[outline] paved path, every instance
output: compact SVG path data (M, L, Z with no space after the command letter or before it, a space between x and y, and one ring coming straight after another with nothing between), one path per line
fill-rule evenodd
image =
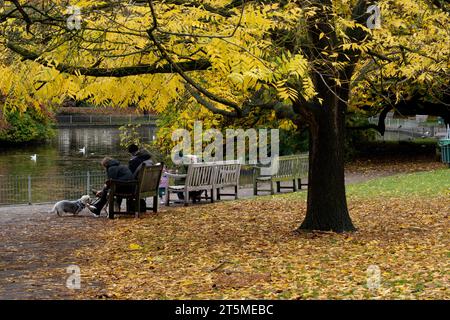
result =
M74 255L75 250L93 244L96 240L93 236L105 223L108 219L94 219L90 216L73 217L61 218L49 213L51 205L35 205L31 206L0 207L0 299L30 299L71 298L74 292L66 288L65 282L69 274L66 273L66 268L78 260ZM48 277L44 280L36 277L35 271L45 272Z

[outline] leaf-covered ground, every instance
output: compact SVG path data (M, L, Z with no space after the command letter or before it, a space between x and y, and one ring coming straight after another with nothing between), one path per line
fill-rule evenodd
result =
M134 298L177 297L206 298L210 295L217 297L269 297L284 298L339 297L353 288L359 293L348 297L374 297L403 284L407 286L406 290L417 287L416 297L445 297L448 284L448 253L443 248L448 247L448 226L450 171L437 162L406 159L408 161L364 161L347 169L350 211L360 231L350 235L336 235L320 233L296 236L292 232L304 217L306 192L284 194L280 196L230 202L173 209L137 221L127 218L114 221L93 218L86 212L78 218L68 216L63 218L47 213L53 205L0 207L0 299ZM371 291L364 288L368 263L378 265L383 274L380 291ZM66 267L74 263L81 267L81 290L69 290L66 286L67 274ZM387 174L413 171L434 171L393 176L367 181ZM366 252L372 240L379 241L378 251ZM384 297L403 297L394 291ZM399 266L392 267L388 259L394 259ZM421 271L425 272L413 279L412 275ZM132 288L141 282L147 282L137 288ZM354 270L352 261L358 261ZM327 286L320 286L322 280ZM388 256L391 251L396 255ZM342 282L341 290L337 287Z
M249 298L264 299L412 299L448 299L450 245L450 170L442 169L427 173L417 173L378 179L349 187L349 209L358 231L350 234L316 233L297 234L292 231L301 223L305 213L305 192L253 199L175 208L141 219L117 219L98 232L107 240L99 246L85 248L77 252L85 286L80 298L185 299L245 299ZM377 266L382 273L379 289L368 289L367 284L367 268ZM106 286L101 291L96 287L89 288L91 283L102 283Z

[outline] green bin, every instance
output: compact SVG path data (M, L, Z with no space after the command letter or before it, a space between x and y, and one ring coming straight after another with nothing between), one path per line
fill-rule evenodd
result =
M441 152L442 162L450 165L450 139L442 139L439 141L439 145L441 148Z

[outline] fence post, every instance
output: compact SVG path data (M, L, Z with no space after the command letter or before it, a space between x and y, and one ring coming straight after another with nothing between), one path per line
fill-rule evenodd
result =
M70 124L72 124L72 115L70 115Z
M111 126L112 122L112 117L110 114L109 119L109 123Z
M87 195L91 194L90 193L90 184L91 186L90 179L90 173L91 172L87 171L87 189L86 189L87 191Z
M28 175L28 204L31 205L32 203L32 197L31 182L31 177L32 176Z

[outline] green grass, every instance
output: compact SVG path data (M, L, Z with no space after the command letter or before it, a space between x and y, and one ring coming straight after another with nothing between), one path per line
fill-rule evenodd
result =
M450 169L442 169L428 172L422 172L406 174L402 174L380 178L357 184L347 186L347 195L351 197L365 198L380 197L408 197L412 196L417 197L430 197L444 194L450 190Z
M432 197L446 194L450 194L450 169L442 169L433 171L404 174L400 174L392 176L373 179L366 182L352 184L346 186L346 189L348 198L356 198L397 197ZM260 197L260 199L269 200L275 197L280 197L300 199L306 199L306 192L297 192L279 195Z

